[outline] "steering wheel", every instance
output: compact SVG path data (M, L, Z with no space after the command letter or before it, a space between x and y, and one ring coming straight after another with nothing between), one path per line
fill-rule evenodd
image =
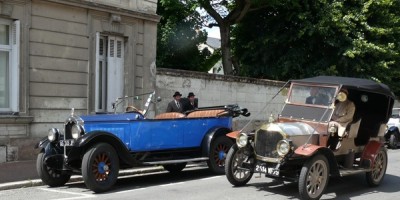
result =
M125 112L129 113L134 112L141 113L140 110L139 110L133 106L127 106Z

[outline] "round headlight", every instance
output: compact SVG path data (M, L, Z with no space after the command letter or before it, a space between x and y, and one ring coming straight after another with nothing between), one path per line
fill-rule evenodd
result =
M289 153L291 147L289 142L286 140L282 140L278 142L277 147L277 151L280 156L284 156Z
M49 128L48 136L48 140L51 142L57 141L59 137L59 130L55 128L51 128L50 130Z
M248 141L248 137L245 133L241 133L239 136L238 138L237 136L236 142L238 146L239 147L241 148L246 146Z
M328 130L329 133L336 133L337 131L337 126L333 125L329 127Z
M342 102L346 101L347 97L347 94L344 92L339 92L337 96L337 101L338 99L341 103Z
M77 139L81 136L82 130L81 126L75 124L75 125L72 126L71 131L72 137L75 139Z

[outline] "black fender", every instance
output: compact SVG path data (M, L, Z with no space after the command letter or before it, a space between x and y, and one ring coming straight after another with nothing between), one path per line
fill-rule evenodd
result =
M327 148L323 147L325 148L321 148L315 153L319 153L325 156L327 159L329 163L330 169L330 173L331 175L336 177L340 176L339 167L337 163L336 159L332 151L328 148Z
M43 137L35 146L35 149L40 149L40 152L44 152L46 156L54 155L59 154L63 154L63 150L57 143L53 143L49 141L47 137Z
M391 138L389 137L394 134L398 139L400 136L400 132L397 126L392 126L388 128L384 136L386 141L387 141Z
M88 149L94 145L100 143L108 143L114 148L118 155L120 160L121 166L122 167L130 167L134 166L137 162L133 158L130 153L130 152L123 142L118 137L111 133L103 131L93 131L87 133L81 137L77 140L74 146L80 148L78 149L82 149L82 156L87 150Z
M214 127L210 129L209 129L205 135L203 139L201 144L202 152L202 156L208 157L209 153L210 153L211 143L215 137L216 138L222 136L226 137L233 140L233 139L226 136L227 133L232 132L232 130L228 128L224 127Z

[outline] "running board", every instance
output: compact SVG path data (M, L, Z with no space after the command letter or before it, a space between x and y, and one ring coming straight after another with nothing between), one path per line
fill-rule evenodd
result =
M198 157L200 158L184 159L173 160L159 161L148 162L144 162L141 164L148 165L155 165L160 164L158 165L171 164L182 163L189 162L206 161L210 159L207 157Z
M357 174L362 173L369 172L372 170L368 168L369 169L365 168L354 168L352 169L341 169L339 170L340 174L340 176L345 176Z

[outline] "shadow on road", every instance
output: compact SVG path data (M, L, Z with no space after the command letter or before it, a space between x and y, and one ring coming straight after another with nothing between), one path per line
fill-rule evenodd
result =
M207 168L199 166L199 167L184 169L182 172L175 174L170 173L166 171L151 173L131 175L132 176L123 176L118 178L117 183L113 186L111 190L101 194L113 193L122 191L126 190L130 190L150 187L154 187L167 184L172 184L185 181L211 177L216 175ZM67 184L67 187L74 188L83 188L82 192L85 191L89 191L83 182L79 182L75 183Z
M335 199L339 198L344 200L353 198L359 196L363 196L375 193L383 193L383 195L386 193L394 193L398 192L398 187L400 183L400 177L389 174L386 174L383 181L380 186L376 187L370 187L366 181L365 174L359 174L357 175L334 178L330 178L328 186L324 194L321 199ZM263 191L267 192L265 196L277 194L285 196L289 199L299 199L298 190L298 184L291 182L285 182L273 180L265 178L266 182L264 183L260 182L251 184L248 184L248 186L253 186L259 191Z

